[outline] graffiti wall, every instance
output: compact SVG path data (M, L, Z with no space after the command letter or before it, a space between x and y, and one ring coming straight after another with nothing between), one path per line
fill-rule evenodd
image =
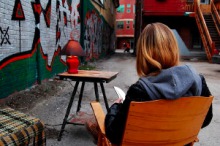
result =
M13 93L30 87L35 84L40 83L42 80L50 78L57 74L66 70L65 56L60 56L59 52L69 39L74 39L80 42L87 55L86 60L88 61L99 58L113 52L115 36L113 30L89 0L84 2L82 5L79 0L9 0L11 1L0 0L0 94L0 99L4 98Z
M115 40L115 33L113 28L109 26L109 25L105 20L94 7L91 3L84 3L83 7L84 13L83 22L84 20L83 31L83 43L84 47L83 47L87 55L86 61L87 60L91 60L99 58L107 55L113 52L114 52L115 46L114 48Z
M0 94L0 98L4 98L13 93L27 88L45 79L53 77L56 74L66 70L65 59L60 58L59 53L62 47L73 35L75 39L80 39L79 11L78 13L79 0L59 0L55 1L49 0L14 0L10 1L0 0Z

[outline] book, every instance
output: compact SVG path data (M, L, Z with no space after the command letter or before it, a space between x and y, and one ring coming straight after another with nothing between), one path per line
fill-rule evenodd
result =
M125 99L125 92L120 88L116 86L114 86L114 88L118 96L118 97L123 99L124 102Z

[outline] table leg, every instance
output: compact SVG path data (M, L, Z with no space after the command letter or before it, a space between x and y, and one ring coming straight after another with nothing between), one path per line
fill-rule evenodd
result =
M105 92L104 86L102 82L100 82L101 89L102 91L105 104L107 111L109 110L109 106L108 103Z
M82 98L84 89L85 82L82 82L81 89L78 102L77 111L78 113L80 111Z
M67 108L65 116L63 122L60 132L58 137L58 141L60 141L62 136L63 130L64 132L65 125L66 125L68 121L67 120L72 106L73 100L74 102L74 97L76 93L79 83L79 82L78 80L75 84L74 89L72 93L72 95L69 102L68 108Z
M98 89L97 82L94 82L94 87L96 99L97 102L99 102L99 96Z

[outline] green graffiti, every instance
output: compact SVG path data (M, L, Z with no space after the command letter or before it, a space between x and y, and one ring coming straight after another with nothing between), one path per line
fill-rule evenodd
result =
M47 65L47 61L44 59L42 54L37 55L37 52L39 52L40 45L39 43L37 51L29 58L19 60L15 62L13 62L4 67L0 72L0 99L6 97L15 92L23 90L28 88L32 86L37 83L38 79L39 79L38 76L40 76L40 80L42 80L50 78L57 74L66 70L66 66L60 61L60 57L59 56L55 56L53 60L53 63L51 67L51 70L48 70ZM40 72L38 72L37 67L37 63L39 63L40 68ZM35 61L37 60L37 56L38 56L38 61L40 62ZM40 73L39 75L37 74Z

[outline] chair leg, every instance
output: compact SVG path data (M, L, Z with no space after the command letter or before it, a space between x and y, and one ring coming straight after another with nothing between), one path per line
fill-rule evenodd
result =
M199 139L197 137L194 141L187 145L185 146L193 146L195 142L199 142Z
M115 146L117 145L112 145L109 141L106 137L104 137L106 136L101 133L99 133L98 141L97 146Z
M97 146L102 146L102 134L100 132L98 135L98 139Z

